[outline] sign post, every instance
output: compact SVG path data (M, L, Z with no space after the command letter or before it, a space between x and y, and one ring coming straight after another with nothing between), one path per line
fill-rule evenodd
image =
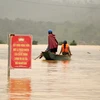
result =
M30 35L22 35L14 34L10 34L8 37L8 45L9 43L8 48L8 76L10 76L10 68L31 68L31 61L32 47L32 36Z

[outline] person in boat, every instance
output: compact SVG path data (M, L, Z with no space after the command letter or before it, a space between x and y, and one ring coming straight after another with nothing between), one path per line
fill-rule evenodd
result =
M61 48L59 55L62 53L62 55L67 55L71 56L72 55L70 49L69 45L66 40L64 40L62 45Z
M55 54L56 54L58 47L58 42L54 34L53 33L53 32L50 28L48 31L48 45L46 50L44 51L49 51ZM42 57L42 52L40 57L41 59Z
M46 51L50 51L51 52L56 53L58 48L58 42L56 38L51 29L49 29L48 32L48 46L46 50Z

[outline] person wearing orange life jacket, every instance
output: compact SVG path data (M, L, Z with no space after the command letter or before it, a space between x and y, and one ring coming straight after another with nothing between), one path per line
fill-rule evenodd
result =
M65 40L62 45L61 48L61 52L60 50L59 56L62 52L62 55L67 55L71 56L72 55L70 49L69 45L68 45L66 40Z

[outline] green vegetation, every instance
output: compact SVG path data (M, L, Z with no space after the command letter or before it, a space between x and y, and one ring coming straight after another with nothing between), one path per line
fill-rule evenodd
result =
M0 19L0 37L4 43L7 43L7 38L8 34L12 33L17 34L31 34L33 36L34 40L38 40L39 44L47 44L48 38L47 39L48 34L48 32L47 34L48 29L52 29L54 33L55 34L58 41L61 41L66 39L70 44L71 40L76 40L78 45L82 44L87 45L87 44L92 45L100 45L100 23L99 21L95 23L91 24L92 23L86 23L86 21L82 22L79 22L75 23L67 21L65 22L60 23L59 21L59 23L53 22L46 22L40 21L36 22L31 20L20 19L18 18L14 20L10 20L6 18L4 19ZM37 41L34 41L33 44L38 44ZM61 44L60 42L59 44Z
M74 40L69 44L72 45L77 45L76 41Z
M32 43L33 45L37 45L38 43L39 42L34 40Z
M6 44L1 40L0 40L0 44Z
M58 45L62 45L63 42L58 42Z

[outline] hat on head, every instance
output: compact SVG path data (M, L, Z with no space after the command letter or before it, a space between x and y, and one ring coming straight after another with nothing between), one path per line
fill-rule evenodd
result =
M52 34L52 30L50 28L48 31L48 34Z

